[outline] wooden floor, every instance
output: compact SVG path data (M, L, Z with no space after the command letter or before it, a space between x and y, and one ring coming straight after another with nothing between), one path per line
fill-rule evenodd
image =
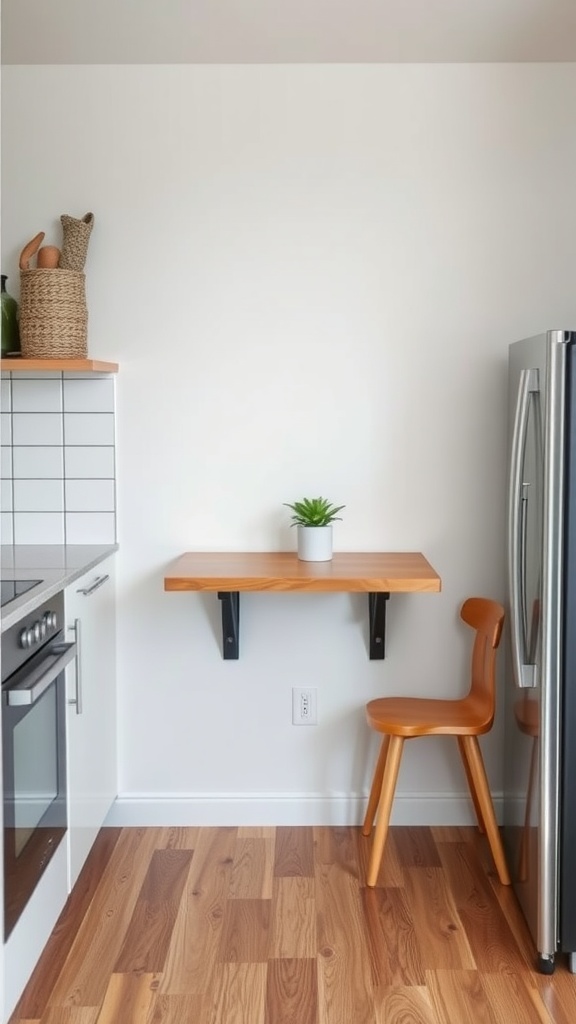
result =
M561 960L551 978L534 971L534 951L512 891L499 885L481 836L474 829L392 827L377 889L367 890L364 883L370 841L354 828L226 828L104 829L11 1021L17 1024L319 1024L576 1024L576 979Z

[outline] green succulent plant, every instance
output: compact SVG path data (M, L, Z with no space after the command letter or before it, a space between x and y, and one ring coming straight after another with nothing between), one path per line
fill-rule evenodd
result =
M308 527L321 527L329 525L334 521L343 518L337 515L346 505L335 506L322 496L317 498L304 498L293 503L283 503L293 511L292 520L292 526L296 525Z

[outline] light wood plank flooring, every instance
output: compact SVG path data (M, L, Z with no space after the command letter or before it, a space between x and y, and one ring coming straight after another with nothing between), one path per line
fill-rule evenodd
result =
M498 884L483 837L473 828L391 828L377 888L367 889L364 883L370 842L353 827L104 829L86 865L10 1024L532 1024L576 1024L576 981L560 957L554 976L545 978L534 970L534 951L513 891Z

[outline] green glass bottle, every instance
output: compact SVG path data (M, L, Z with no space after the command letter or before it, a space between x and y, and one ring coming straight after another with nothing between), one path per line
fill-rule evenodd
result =
M20 346L19 329L17 315L18 306L15 299L7 292L6 287L7 275L1 275L1 298L2 316L1 339L1 353L2 357L14 355L19 355L21 350Z

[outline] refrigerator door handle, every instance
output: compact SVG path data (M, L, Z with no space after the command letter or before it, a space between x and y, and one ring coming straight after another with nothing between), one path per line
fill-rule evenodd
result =
M508 506L508 564L510 607L510 625L512 664L516 685L520 688L533 688L536 684L535 665L527 662L526 649L525 566L526 501L524 484L522 480L522 469L530 405L531 395L539 392L539 373L537 367L521 371L514 421L511 450L510 483Z
M522 642L521 646L524 656L523 663L530 663L530 646L528 642L529 630L525 580L526 580L527 532L528 508L528 492L530 484L524 481L521 483L520 516L519 535L518 539L519 545L519 571L518 575L519 585L520 612L522 627Z

